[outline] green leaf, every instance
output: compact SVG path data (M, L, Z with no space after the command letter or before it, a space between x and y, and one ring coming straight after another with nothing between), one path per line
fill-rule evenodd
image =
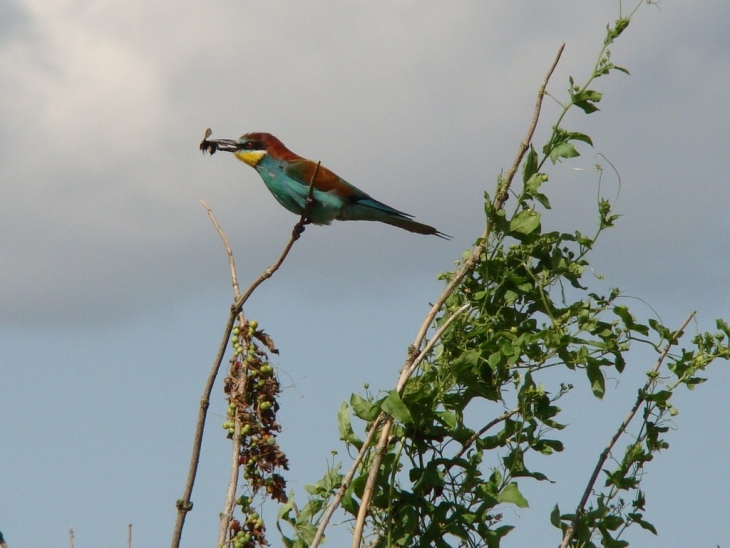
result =
M530 149L523 165L523 181L527 186L527 181L535 175L537 171L538 162L538 158L534 147L530 144Z
M350 406L357 417L368 422L373 420L379 415L379 406L353 393L350 400Z
M628 517L632 522L636 523L642 527L642 528L651 532L655 535L658 535L656 528L650 523L642 519L643 515L640 513L629 513Z
M351 489L348 490L341 500L341 507L347 512L354 516L358 515L359 509L359 505L355 498L351 495Z
M602 99L603 94L594 90L585 90L575 93L571 93L573 105L583 110L587 114L595 112L599 110L594 104L597 103Z
M309 523L316 514L323 508L324 500L320 498L310 498L309 502L302 508L296 516L296 523L299 524Z
M600 109L590 102L586 101L575 102L574 105L582 110L587 114L591 114L591 113L599 111Z
M567 132L567 140L576 140L581 141L593 146L593 143L591 139L588 135L578 132Z
M338 411L338 416L339 438L346 443L356 446L358 449L362 446L362 442L352 429L348 404L343 401Z
M654 393L645 393L643 398L647 401L651 402L655 402L663 406L665 406L672 395L672 392L669 390L661 390Z
M301 523L296 526L297 533L300 538L305 542L307 546L311 545L312 541L313 541L317 531L317 527L309 523Z
M504 525L491 530L486 531L484 537L487 543L487 548L499 548L501 539L514 529L514 526Z
M623 526L624 521L622 517L617 515L609 515L604 518L603 522L603 526L609 530L614 531L618 529L622 524Z
M561 529L561 523L559 506L556 504L551 512L550 517L550 523L555 527L559 529Z
M606 548L625 548L629 546L629 544L627 541L614 539L608 535L607 531L603 531L602 545Z
M635 319L626 306L618 305L613 308L613 312L621 319L627 329L641 334L647 336L649 332L649 328L645 325L637 323Z
M659 323L658 321L652 318L648 320L648 323L651 328L660 335L663 339L667 341L671 341L673 337L673 332L668 328Z
M520 508L525 508L529 507L528 502L520 492L516 482L512 482L505 486L497 496L497 500L501 503L508 503L513 504Z
M293 523L293 520L287 514L293 509L294 503L294 499L293 494L291 491L288 495L287 500L284 504L282 504L278 512L277 519L278 520L284 519L288 522Z
M487 192L484 192L484 205L485 213L487 218L490 219L492 218L494 211L492 200Z
M535 193L534 195L533 193L533 198L543 205L546 209L551 209L551 205L547 196L541 193Z
M413 423L413 418L410 412L398 394L395 390L391 390L381 405L381 409L386 413L395 419L407 425Z
M551 208L549 200L546 195L539 192L538 191L540 187L549 178L543 173L534 173L525 183L525 198L533 198L543 205L547 209Z
M591 385L591 389L597 398L602 399L605 393L605 378L599 366L591 364L586 367L586 373Z
M562 452L564 448L563 443L559 440L541 439L534 443L532 448L543 454L548 455L552 454L554 452Z
M445 483L443 475L433 463L429 463L413 487L413 492L420 495L429 493L433 487L442 487Z
M526 193L530 196L534 195L534 194L547 179L545 175L541 173L534 173L525 183L525 189Z
M550 158L553 164L560 158L569 158L581 156L579 153L571 143L567 142L560 142L551 150L550 154Z
M458 418L456 414L452 411L440 411L435 414L443 421L443 422L450 430L456 429L458 422Z
M624 17L616 20L615 25L612 29L609 24L607 27L607 36L604 42L606 46L614 42L616 38L618 38L629 25L630 21L631 21L630 17Z
M535 211L529 210L523 210L513 217L510 223L510 232L514 232L526 235L531 233L536 229L537 229L540 223L541 215Z

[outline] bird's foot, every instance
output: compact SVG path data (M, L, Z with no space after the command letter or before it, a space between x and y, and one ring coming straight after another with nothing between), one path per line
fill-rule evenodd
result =
M292 231L292 239L297 240L305 230L305 226L307 223L305 220L304 222L300 222L295 225Z

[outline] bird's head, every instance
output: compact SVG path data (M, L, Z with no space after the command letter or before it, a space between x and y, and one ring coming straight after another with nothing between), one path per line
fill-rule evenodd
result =
M258 132L248 133L236 140L226 139L208 139L211 130L206 130L206 135L200 146L201 151L214 154L217 150L231 152L240 160L253 167L257 166L265 156L269 156L276 160L285 161L298 159L299 156L289 151L283 143L271 134Z

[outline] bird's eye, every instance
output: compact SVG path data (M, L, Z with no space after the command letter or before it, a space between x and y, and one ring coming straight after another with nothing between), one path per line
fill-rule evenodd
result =
M254 148L254 144L252 141L248 141L243 144L243 149L247 150L251 150Z

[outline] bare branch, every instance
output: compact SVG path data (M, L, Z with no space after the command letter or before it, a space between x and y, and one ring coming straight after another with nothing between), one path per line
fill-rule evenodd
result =
M227 254L231 271L231 276L234 293L237 298L240 296L240 291L238 282L234 256L230 245L225 234L211 209L202 198L198 197L200 202L206 210L208 214L224 244Z
M192 493L199 463L206 418L213 386L217 377L237 316L242 313L243 306L256 288L275 273L284 261L295 242L300 238L308 221L307 215L313 203L313 187L320 165L318 161L310 181L309 190L304 209L292 232L291 237L277 261L269 267L249 286L244 294L240 296L233 253L226 237L212 211L202 199L201 202L209 215L226 248L230 266L235 299L230 309L227 321L221 341L201 397L188 475L182 498L176 501L177 515L171 543L171 548L179 548L186 515L193 507L191 500ZM236 458L232 466L237 469L232 498L230 485L227 494L225 508L221 515L221 520L226 522L226 528L231 515L235 496L235 485L237 484L238 462ZM232 470L231 479L235 476Z
M308 222L307 215L313 203L313 192L314 182L318 172L321 162L318 162L314 170L310 183L308 196L302 213L299 221L295 226L292 232L292 236L280 256L275 263L264 271L249 287L244 294L237 298L234 307L239 312L243 306L255 289L262 283L273 275L279 268L287 256L292 247L304 231L305 227Z

